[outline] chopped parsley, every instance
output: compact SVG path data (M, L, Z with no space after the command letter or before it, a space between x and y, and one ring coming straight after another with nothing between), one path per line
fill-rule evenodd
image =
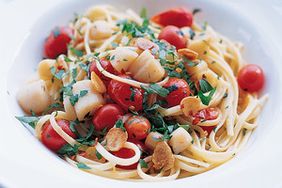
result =
M123 121L120 119L118 119L115 124L116 129L117 128L118 128L122 129L125 133L126 130L124 126Z
M135 101L135 91L134 87L130 87L131 94L130 97L130 101Z
M65 72L64 70L57 70L53 65L50 69L52 75L59 80L61 80L62 79Z
M144 161L146 160L140 159L139 162L141 166L141 168L148 168L148 164Z
M78 102L79 98L84 97L88 92L88 90L81 90L79 95L77 94L74 95L72 94L69 99L72 106L73 106Z
M162 97L166 97L169 93L169 90L155 83L153 84L148 85L150 86L142 86L141 84L141 88L149 94L156 94Z
M35 128L36 125L39 120L39 118L35 116L16 116L15 118L18 120L24 125L24 123L30 124L29 125L33 128Z
M80 162L81 163L77 163L77 167L80 169L92 169L90 167L85 164Z
M75 144L76 145L72 146L70 144L66 144L61 148L60 149L57 153L59 153L57 154L64 156L62 155L72 156L78 153L78 150L79 146Z
M101 160L102 159L102 155L96 150L95 154L98 160Z
M79 50L76 49L70 46L69 45L69 50L75 55L79 57L82 57L83 55L83 51Z
M209 105L210 101L211 101L212 97L214 94L216 90L216 88L213 88L209 93L208 95L204 95L204 93L200 90L198 93L199 98L200 98L202 103L205 105Z

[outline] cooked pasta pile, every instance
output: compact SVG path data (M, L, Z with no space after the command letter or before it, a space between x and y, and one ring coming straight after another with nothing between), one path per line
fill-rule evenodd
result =
M18 99L20 105L29 116L16 118L35 127L35 136L46 146L75 167L96 175L118 179L141 179L147 181L157 181L170 180L195 175L209 170L229 160L237 154L246 143L257 126L257 119L267 99L267 95L258 98L257 92L249 92L239 88L237 81L238 73L246 64L242 56L243 44L232 41L218 33L206 23L201 26L194 21L188 26L174 26L172 30L177 28L178 36L166 39L167 34L163 38L165 27L161 18L167 13L148 19L143 9L141 17L130 9L123 11L119 11L108 5L90 7L83 16L78 16L69 26L72 36L68 43L68 51L56 57L43 59L38 66L37 73L19 90ZM114 124L98 127L97 118L101 116L101 109L109 103L121 112ZM107 122L116 115L113 111L100 122ZM172 9L169 19L178 10L185 13L185 9ZM53 37L60 37L60 31L53 31ZM123 99L128 88L130 97ZM185 41L183 46L181 42L178 37Z

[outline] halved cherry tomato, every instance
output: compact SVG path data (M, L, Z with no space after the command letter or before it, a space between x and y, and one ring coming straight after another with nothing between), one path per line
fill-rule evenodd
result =
M106 104L100 108L94 113L92 121L96 130L100 131L104 129L105 127L108 130L113 127L118 119L123 115L124 115L124 112L119 105L115 104Z
M151 127L151 125L149 121L145 117L139 116L131 116L125 123L124 127L125 127L128 134L129 138L134 138L138 140L140 140L145 139L150 131Z
M51 58L53 59L57 57L62 54L67 54L67 46L70 42L71 41L71 37L73 34L73 32L71 28L67 27L56 27L50 34L46 40L44 46L44 53L47 58Z
M55 152L59 151L67 142L54 130L50 123L51 122L49 122L44 125L41 135L41 138L42 142L46 147ZM65 120L57 120L57 124L61 127L63 131L73 138L74 138L78 137L70 130L70 125L69 121Z
M142 156L146 156L151 153L150 149L141 141L136 139L130 138L129 137L128 142L129 142L133 143L138 146L141 152L142 152L141 159L142 157Z
M186 26L191 27L193 23L193 17L192 13L187 10L183 8L174 8L160 13L152 17L151 20L152 21L160 25L164 26L173 25L179 27L179 28L184 27Z
M201 121L209 120L213 120L217 118L219 114L218 110L215 109L217 108L206 108L204 109L203 109L199 111L195 114L193 116L193 122L191 122L195 125L199 123Z
M187 45L187 40L184 36L180 29L174 26L166 26L166 27L162 29L161 33L159 35L158 39L167 41L167 42L176 47L176 49L178 49L185 48Z
M114 102L115 102L119 105L125 110L128 111L128 109L134 110L136 111L140 111L144 108L142 107L143 95L143 90L139 89L140 88L135 88L129 85L115 80L111 80L108 86L108 93ZM120 77L131 79L130 76L124 75L120 75Z
M214 108L208 108L198 111L194 116L193 114L193 119L192 124L196 125L197 124L201 121L209 120L213 120L217 118L219 114L218 110L217 110ZM201 128L205 131L207 131L208 135L212 132L211 131L216 127L214 126L201 126Z
M168 81L163 87L169 89L170 91L170 92L165 99L168 104L168 107L170 107L174 106L179 105L182 99L189 96L191 93L188 83L184 80L179 78L170 78Z
M89 70L90 74L94 71L103 81L106 85L108 85L111 79L103 75L98 69L96 65L96 61L92 61ZM102 58L100 62L102 66L106 71L107 71L113 74L117 74L117 71L115 70L110 62L110 61L103 59Z
M241 89L242 89L249 92L256 92L260 91L263 87L264 86L265 78L263 70L257 65L252 64L248 64L241 69L238 74L238 83Z
M125 159L133 157L135 154L134 150L126 148L122 148L118 151L114 152L111 153L114 155L121 158L125 158ZM129 170L136 169L138 164L138 162L131 165L127 166L125 166L117 165L117 167L122 169Z

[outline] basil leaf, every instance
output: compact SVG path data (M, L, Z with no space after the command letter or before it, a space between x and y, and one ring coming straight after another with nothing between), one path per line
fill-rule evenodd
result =
M200 90L198 93L198 95L204 105L209 105L210 101L211 101L212 97L214 94L216 90L216 88L213 88L208 95L209 96L204 95L204 93Z
M72 156L78 153L78 150L79 146L75 144L76 145L72 146L70 144L66 144L61 148L60 149L57 153L60 155L63 155Z
M206 93L212 90L214 88L209 84L210 83L205 80L206 79L201 79L200 81L199 79L200 90L204 93Z
M117 128L121 128L123 131L127 131L126 130L124 126L123 121L120 119L118 119L115 124L116 129Z
M33 128L35 128L36 125L39 120L39 118L34 116L20 116L22 117L18 116L16 116L14 117L22 123L22 124L26 123L28 124Z
M141 88L147 92L149 94L157 94L162 97L166 97L169 93L169 90L155 83L154 84L150 84L149 87L145 86L142 86L141 84Z
M75 49L76 48L71 47L69 48L71 52L75 55L79 57L82 57L83 55L83 51Z
M64 70L59 70L57 73L57 70L53 65L50 69L51 74L56 78L59 80L61 80L62 79L65 72Z
M96 150L95 154L98 160L101 160L102 159L102 155Z
M87 95L88 91L89 90L81 90L80 92L80 96L78 97L82 97L86 95Z
M77 163L77 167L80 169L92 169L90 167L85 164L80 162L81 163Z
M146 160L140 159L139 162L141 166L141 168L148 168L148 164L144 161Z

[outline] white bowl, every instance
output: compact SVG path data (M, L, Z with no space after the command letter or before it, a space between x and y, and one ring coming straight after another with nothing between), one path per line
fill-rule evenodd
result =
M144 0L140 1L124 0L115 1L111 0L100 1L94 0L53 2L40 2L34 1L29 9L20 9L26 6L24 1L15 3L13 9L17 13L8 19L10 24L9 33L4 41L9 52L6 64L1 63L1 96L1 105L3 106L0 110L2 119L0 135L0 159L2 163L0 169L0 183L14 187L96 187L141 187L148 186L171 187L187 187L191 186L200 187L268 187L281 186L282 175L281 170L282 165L281 161L282 151L279 142L281 143L280 133L282 129L281 125L281 99L282 93L280 87L282 85L281 78L282 71L281 66L281 55L269 38L254 26L254 20L249 20L236 10L226 4L203 0L192 0L188 1L182 0L169 1L157 0ZM265 92L270 94L270 98L260 118L259 125L244 150L232 160L217 168L202 174L169 182L128 182L109 179L89 174L74 168L50 152L19 123L15 120L14 116L23 114L17 103L15 97L17 89L22 85L27 76L35 71L36 67L42 56L42 48L44 40L52 28L58 25L66 25L74 16L74 12L83 13L90 5L109 3L123 11L129 7L139 12L142 7L147 7L150 15L170 7L183 6L190 8L201 8L202 12L196 16L198 21L206 21L218 31L234 40L242 41L245 45L245 51L244 56L248 62L258 64L263 67L267 78Z

